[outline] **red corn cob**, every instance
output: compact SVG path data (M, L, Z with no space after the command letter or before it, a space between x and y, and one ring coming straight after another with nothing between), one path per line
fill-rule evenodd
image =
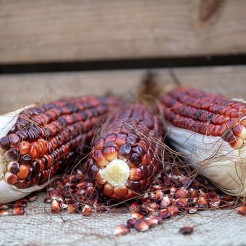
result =
M239 99L231 99L195 89L191 89L179 87L164 95L161 101L166 122L165 126L170 142L175 149L183 153L184 157L193 168L200 173L208 178L225 192L231 195L242 196L246 196L246 177L245 166L246 150L245 146L246 140L246 102Z
M160 168L160 163L158 159L159 149L159 145L158 141L161 141L163 132L160 124L159 117L146 106L135 103L129 107L121 110L116 114L112 118L109 122L105 124L105 128L100 135L96 139L86 165L89 178L96 182L97 188L107 197L117 200L126 200L134 197L139 193L147 189L150 184L153 180Z
M107 113L117 104L115 99L102 97L88 96L77 98L60 100L29 108L23 111L19 114L16 122L6 136L0 138L0 152L2 160L0 171L2 176L7 183L21 189L46 183L49 179L65 170L75 159L76 157L80 157L87 152L88 145L94 136L97 126L105 120Z
M217 136L222 137L225 141L229 142L232 147L237 148L241 147L246 137L246 103L238 101L199 90L179 87L171 91L164 95L161 101L163 106L165 119L177 127L187 129L200 134L210 136Z

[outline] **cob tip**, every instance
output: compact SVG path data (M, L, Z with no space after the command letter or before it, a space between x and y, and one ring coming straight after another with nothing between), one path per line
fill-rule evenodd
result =
M31 192L32 191L20 190L14 189L14 187L13 187L6 182L5 180L1 179L0 182L0 204L5 203L9 203L22 198L30 194Z
M0 147L0 203L8 203L24 197L30 194L33 190L34 189L24 189L20 190L9 184L5 181L5 174L7 166L7 161L5 157L3 156L3 152ZM35 105L30 105L23 108L21 108L17 110L0 116L0 138L1 138L5 137L14 125L16 123L19 113L20 113L27 108L33 107Z
M118 159L114 159L103 169L102 169L99 171L102 178L109 183L114 187L121 187L125 185L130 173L130 169L128 165L124 160Z

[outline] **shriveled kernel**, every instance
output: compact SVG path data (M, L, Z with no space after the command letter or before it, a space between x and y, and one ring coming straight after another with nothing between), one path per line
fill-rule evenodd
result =
M159 215L155 215L157 216L153 216L153 219L157 220L159 224L160 223L163 221L163 217Z

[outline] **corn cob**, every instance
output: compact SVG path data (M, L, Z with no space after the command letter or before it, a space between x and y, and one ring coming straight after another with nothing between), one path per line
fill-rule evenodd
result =
M93 137L99 122L101 123L106 117L106 113L110 111L116 104L116 99L110 98L89 96L80 98L66 99L40 105L35 105L4 115L0 116L0 125L1 129L0 136L0 203L6 203L23 197L36 190L42 189L56 175L64 171L76 158L81 156L87 151L87 147Z
M189 163L199 172L205 176L222 189L229 194L239 196L246 196L246 178L245 163L246 151L245 147L246 131L246 105L245 101L237 99L231 99L221 96L194 89L179 87L170 91L161 98L161 102L166 122L166 129L172 145L179 151L184 153Z
M127 108L124 108L114 115L110 121L105 124L105 128L102 132L96 139L86 165L87 172L90 179L95 182L98 189L105 196L114 200L121 201L132 198L144 190L150 185L160 168L160 163L158 159L159 150L160 150L158 141L161 141L162 135L162 129L159 121L159 117L146 106L136 103Z

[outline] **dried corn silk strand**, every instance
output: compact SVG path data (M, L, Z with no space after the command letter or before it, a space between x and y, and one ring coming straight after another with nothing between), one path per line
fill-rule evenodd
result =
M96 182L97 189L107 197L117 201L122 201L133 198L148 188L156 175L160 171L161 165L159 158L160 150L160 146L163 136L163 132L158 115L152 111L149 107L138 103L134 103L129 106L121 108L106 124L102 132L97 135L86 165L86 169L90 180Z
M88 150L88 146L94 135L98 125L106 119L106 114L113 109L117 103L115 99L102 97L89 96L77 98L65 99L35 106L33 106L0 116L0 124L1 128L0 137L0 203L7 203L21 198L29 194L33 191L41 189L55 176L63 172L71 163L75 163L76 158L84 155Z
M227 193L236 196L246 196L246 164L245 160L246 154L245 144L246 132L246 106L245 101L237 99L230 99L222 96L216 95L195 89L177 87L163 96L161 100L165 121L166 130L170 140L171 145L177 150L184 154L187 160L197 171L205 176Z

